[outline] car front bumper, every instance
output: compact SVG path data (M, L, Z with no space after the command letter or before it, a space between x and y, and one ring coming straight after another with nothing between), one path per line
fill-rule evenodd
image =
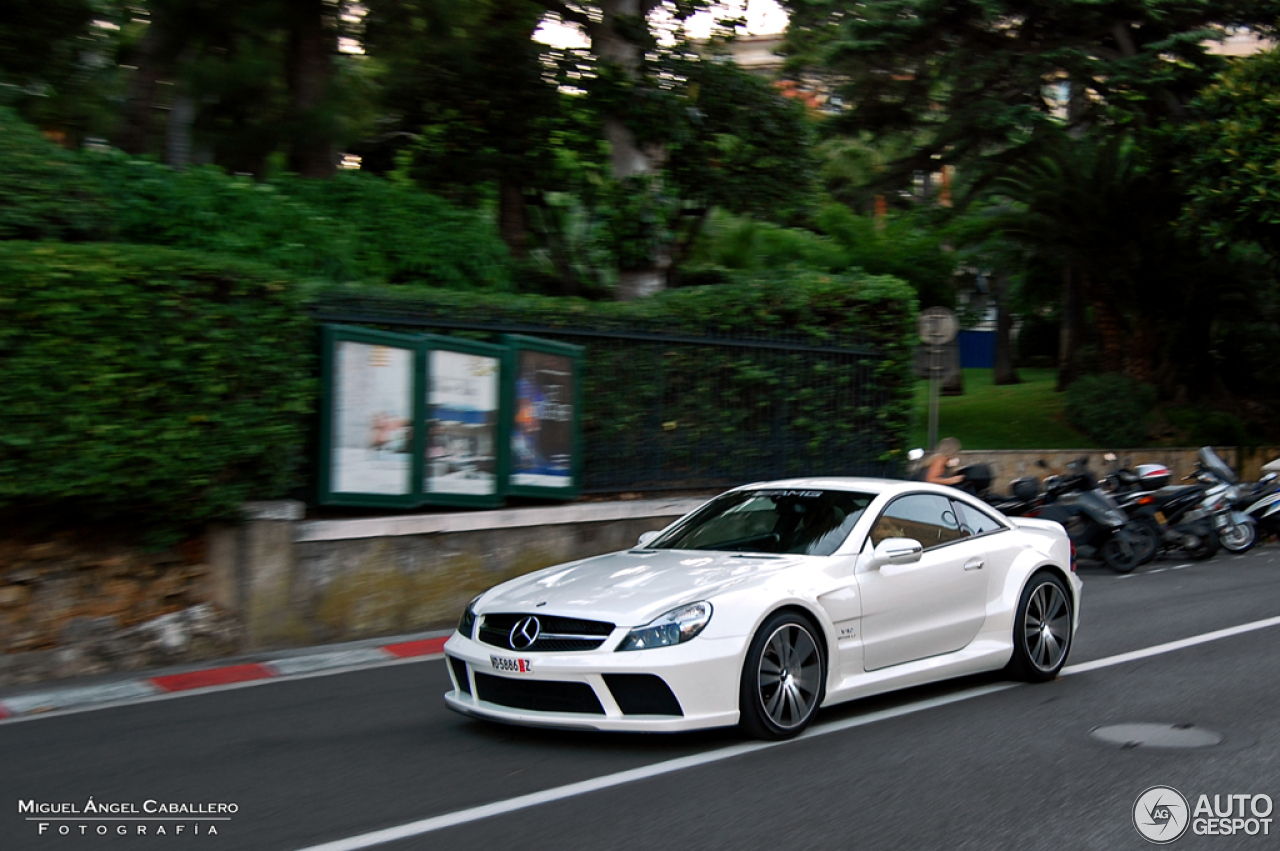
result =
M735 725L738 721L738 692L746 639L706 639L699 637L680 645L625 652L606 650L531 653L506 650L472 640L456 633L444 645L454 689L444 695L447 707L469 716L518 725L608 731L671 732Z

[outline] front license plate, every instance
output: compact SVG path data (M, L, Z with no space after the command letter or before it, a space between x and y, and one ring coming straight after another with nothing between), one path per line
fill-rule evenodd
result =
M509 658L491 655L491 661L493 668L497 671L512 673L530 673L532 670L530 660L515 658Z

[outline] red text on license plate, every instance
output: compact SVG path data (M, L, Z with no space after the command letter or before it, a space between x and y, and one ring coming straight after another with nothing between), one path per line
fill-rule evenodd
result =
M491 655L491 662L494 669L498 671L510 673L529 673L532 671L530 660L515 658L509 658Z

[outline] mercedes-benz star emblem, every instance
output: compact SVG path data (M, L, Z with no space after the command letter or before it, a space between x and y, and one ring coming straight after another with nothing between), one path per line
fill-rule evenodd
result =
M535 616L528 616L515 623L509 635L509 643L511 648L515 650L525 649L534 644L540 634L540 622Z

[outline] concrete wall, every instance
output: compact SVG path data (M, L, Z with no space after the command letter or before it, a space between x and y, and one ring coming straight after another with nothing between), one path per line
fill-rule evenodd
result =
M468 600L494 584L551 565L631 547L642 532L659 529L703 502L702 498L576 504L544 508L300 522L300 504L274 502L275 510L253 509L242 527L219 532L225 539L210 548L218 603L240 614L248 650L296 646L453 626Z

